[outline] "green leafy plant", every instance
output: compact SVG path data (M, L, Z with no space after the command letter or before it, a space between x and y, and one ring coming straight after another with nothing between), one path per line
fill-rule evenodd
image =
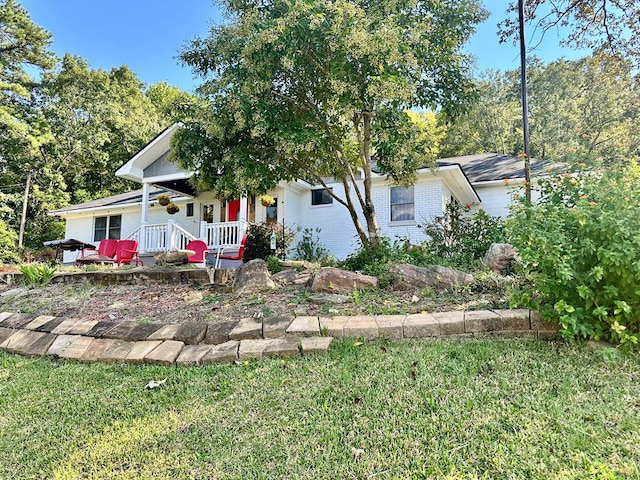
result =
M503 221L498 217L489 216L483 209L472 216L468 215L471 205L463 206L455 202L449 202L443 215L421 226L425 234L429 236L429 240L425 244L426 249L433 255L433 262L467 270L473 269L477 264L478 260L482 259L492 243L501 243L505 241Z
M30 264L20 265L19 270L22 274L22 284L25 286L43 286L49 283L54 276L57 270L57 267L50 267L49 265L42 263L32 263Z
M285 228L280 224L274 224L260 223L258 224L249 224L246 234L247 234L246 250L243 258L245 262L258 258L265 260L273 254L279 258L285 258L296 235L290 230ZM273 232L276 236L276 247L275 251L271 249L271 237Z
M318 228L314 229L308 228L298 229L298 232L302 231L302 237L296 245L295 250L297 259L306 261L319 263L323 265L330 265L335 263L335 260L325 245L320 242L319 235L322 229Z
M271 255L266 258L267 268L269 272L269 273L274 274L279 272L283 270L282 265L281 267L280 260L275 255Z
M583 170L586 164L581 164L577 175L566 173L543 178L539 180L540 200L531 206L521 197L513 204L508 223L508 232L511 242L517 247L522 260L522 271L533 284L533 290L522 290L517 299L532 308L538 309L543 318L561 324L563 336L570 340L578 338L607 339L627 347L637 347L640 334L640 240L637 227L640 216L640 169L636 164L622 168L600 169L590 172Z

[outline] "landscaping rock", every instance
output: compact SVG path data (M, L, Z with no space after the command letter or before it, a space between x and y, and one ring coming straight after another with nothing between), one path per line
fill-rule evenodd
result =
M76 336L70 335L59 335L54 341L48 350L46 355L60 356L61 352L63 351L75 340Z
M372 316L352 316L344 326L344 337L359 338L363 338L369 340L377 339L379 336L378 326L374 317Z
M163 326L162 326L157 330L153 333L148 336L146 340L168 340L173 339L177 332L181 324L168 324Z
M378 284L378 278L332 267L324 267L317 272L314 277L311 289L313 292L340 293L347 293L356 290L376 289Z
M203 297L202 293L199 291L195 291L190 293L183 298L184 302L188 305L198 304L202 301Z
M277 273L273 275L273 280L277 283L283 285L305 285L310 282L312 277L312 273L308 271L299 272L293 269L288 269Z
M4 341L0 347L11 353L15 353L27 356L40 356L45 355L56 338L56 336L48 333L43 333L26 330L19 330Z
M379 316L374 316L376 321L380 338L391 339L403 339L403 326L405 318L405 315L381 315Z
M493 243L486 253L482 262L495 273L500 274L510 268L517 259L517 253L515 249L512 245L504 243Z
M398 264L390 266L389 271L392 276L392 282L396 288L410 288L421 289L429 287L440 289L450 288L457 285L470 285L474 283L474 277L464 272L439 266L432 266L422 267L406 264Z
M23 327L24 328L30 330L36 330L40 327L50 322L50 321L55 319L57 317L51 316L42 315L37 317L32 321L28 324Z
M264 350L270 342L270 340L263 340L254 339L250 340L241 340L238 355L238 360L257 359L261 359L263 355Z
M0 327L0 345L8 338L13 335L13 334L17 332L13 329L8 328Z
M346 316L337 316L333 317L319 317L320 329L322 334L326 334L332 337L336 337L340 338L344 336L344 326L349 322L350 317Z
M180 325L173 339L191 345L200 343L204 339L207 329L207 324L199 322L191 322Z
M7 299L11 297L19 297L24 296L28 294L28 289L24 288L14 288L1 293L0 298L5 299Z
M156 340L151 341L147 340L148 341L132 342L132 346L129 352L126 357L126 362L133 363L143 363L145 357L162 343L162 341Z
M276 285L271 278L267 269L267 265L265 261L260 259L254 259L238 267L233 284L233 291L239 294L257 293L261 292L270 291L276 289Z
M349 297L344 295L325 293L321 293L309 297L308 302L318 305L328 304L328 303L336 305L341 304L349 303L352 299Z
M60 352L59 356L63 358L78 360L80 360L88 348L93 339L92 337L80 336L75 336L75 337L71 344L70 344Z
M28 314L16 313L10 314L0 321L0 327L18 329L23 327L28 324L36 318L36 315Z

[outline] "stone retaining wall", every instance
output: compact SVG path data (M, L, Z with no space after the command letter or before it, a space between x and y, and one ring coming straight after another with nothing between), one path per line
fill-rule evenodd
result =
M406 315L334 317L269 317L262 319L249 318L218 323L152 324L129 321L104 321L75 319L6 312L0 313L0 348L9 352L29 356L42 356L47 355L88 362L148 363L170 365L186 365L216 363L226 363L248 359L279 356L294 356L325 352L334 338L395 339L453 338L498 335L548 339L557 336L557 327L540 319L536 313L528 310L483 310L477 311Z

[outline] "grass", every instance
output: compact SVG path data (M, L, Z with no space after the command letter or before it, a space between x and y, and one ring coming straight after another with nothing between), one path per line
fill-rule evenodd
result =
M355 346L355 341L336 341L327 355L286 360L266 360L239 366L232 365L184 368L85 364L0 354L0 478L106 479L233 478L436 478L463 479L492 478L611 479L640 477L640 360L632 355L609 363L606 356L580 347L534 341L489 339L477 340L391 343L377 342ZM168 379L159 389L143 390L147 381Z

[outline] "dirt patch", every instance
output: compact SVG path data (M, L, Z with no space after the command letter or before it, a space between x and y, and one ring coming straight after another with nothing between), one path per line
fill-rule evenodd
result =
M130 320L145 322L163 322L178 323L190 321L202 321L215 322L250 317L292 315L313 315L400 314L460 310L473 310L491 308L508 308L508 299L505 287L483 283L470 288L447 291L396 291L389 289L370 291L359 291L346 295L341 302L315 303L314 296L306 286L294 286L282 287L271 293L239 296L226 287L210 285L198 286L181 284L177 285L152 284L103 286L84 283L80 284L52 284L45 287L29 289L14 286L0 285L0 310L63 317L113 321Z

